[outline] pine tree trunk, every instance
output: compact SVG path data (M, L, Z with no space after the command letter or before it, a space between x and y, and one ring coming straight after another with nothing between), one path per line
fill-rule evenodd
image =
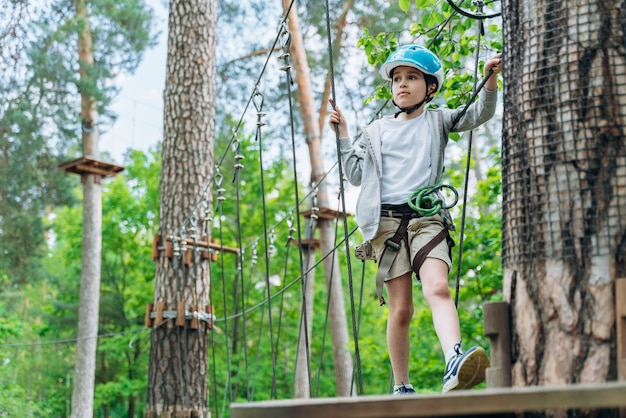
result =
M83 184L83 226L81 264L81 277L75 367L71 414L71 418L91 418L93 414L97 342L99 314L100 268L101 267L102 227L101 176L94 174L83 174L81 179ZM89 72L94 63L92 35L85 1L77 0L75 4L77 20L81 23L78 46L80 84L84 86L91 84ZM95 158L99 157L97 124L98 120L95 98L81 90L81 108L83 155Z
M505 47L504 58L503 212L504 293L512 308L513 382L516 386L599 382L616 379L614 282L626 273L626 136L626 61L624 55L624 1L588 1L507 0L503 2Z
M154 305L172 313L181 305L187 313L185 322L178 311L175 320L167 320L153 328L151 338L148 399L146 417L169 417L174 416L209 417L208 396L208 324L204 321L191 321L189 312L204 312L209 302L209 262L205 252L191 245L186 248L182 238L206 239L210 234L210 220L206 218L205 208L210 208L210 180L212 175L214 134L215 57L217 6L217 0L171 0L170 5L166 85L164 96L164 139L162 157L162 174L160 195L159 232L161 246L173 245L173 252L169 253L161 247L157 261L154 300ZM202 199L207 205L197 205Z

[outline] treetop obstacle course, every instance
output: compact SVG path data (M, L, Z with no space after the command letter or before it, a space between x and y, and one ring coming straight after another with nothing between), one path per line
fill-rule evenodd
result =
M353 276L358 270L351 265L355 227L351 226L345 198L340 160L301 197L291 85L295 82L291 60L292 36L287 20L294 2L289 3L258 79L223 154L216 161L211 181L179 229L155 240L153 258L167 258L181 287L189 286L189 272L197 259L212 259L209 305L194 303L202 298L192 293L191 300L180 300L176 309L170 309L160 300L148 306L145 323L151 327L172 327L207 334L209 353L226 349L228 363L210 365L211 395L218 416L229 404L231 417L292 416L364 417L463 416L542 411L549 409L580 411L626 406L626 383L599 383L626 378L626 314L624 310L626 266L626 151L623 122L626 97L626 69L623 46L612 44L608 22L619 23L610 7L594 10L578 6L565 8L559 1L502 2L504 31L513 41L505 46L505 99L503 161L505 302L485 305L485 333L491 341L492 368L488 370L488 390L440 395L421 395L399 399L364 395L358 330L364 294L373 286L365 281L366 265L362 264L360 285ZM320 374L327 370L323 342L319 361L311 353L311 339L326 340L329 324L338 319L330 313L331 289L343 284L327 280L328 296L321 334L312 332L312 312L305 301L313 297L313 283L318 266L347 274L353 340L342 346L332 345L336 369L340 352L350 350L349 396L332 399L278 401L278 386L288 374L301 374L303 397L318 397ZM284 76L287 93L293 179L291 185L275 184L265 128L271 110L264 107L263 77L272 64L273 51L280 50L279 69ZM500 15L498 2L449 2L456 12L478 21L480 34L484 20ZM183 412L189 384L185 361L188 341L181 337L169 346L178 352L178 394ZM247 216L261 216L263 229L255 240L244 240ZM287 311L298 314L297 341L284 341ZM330 208L324 187L337 176L337 208ZM565 363L571 375L559 374L556 353L571 349ZM333 225L335 236L315 238L317 226L324 222ZM282 188L295 187L295 202L276 200ZM330 22L327 15L332 96L335 100ZM250 189L244 178L253 169L260 182L258 190ZM257 376L258 364L271 361L272 376ZM553 292L551 311L541 305L540 292ZM262 329L247 328L250 315L261 315ZM255 125L254 134L248 139L241 131L249 118ZM570 295L559 295L558 280L570 283ZM458 262L460 275L463 243L463 213ZM611 301L601 309L591 304L593 298ZM270 359L259 358L261 346L269 347ZM536 343L533 353L523 346L527 339ZM292 264L291 247L297 248L297 266ZM543 387L506 389L510 386L547 385ZM537 278L547 270L547 282L536 282ZM463 208L469 192L465 181ZM331 240L329 252L320 244ZM524 328L530 318L534 327ZM457 276L457 299L461 281ZM533 313L525 313L527 303Z

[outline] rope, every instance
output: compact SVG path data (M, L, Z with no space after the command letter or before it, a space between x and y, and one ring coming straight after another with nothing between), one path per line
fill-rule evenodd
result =
M318 367L317 371L316 388L315 397L317 397L319 393L320 383L320 379L323 361L324 356L326 339L329 321L332 289L335 264L334 262L335 258L333 256L333 261L330 274L330 278L328 286L327 295L325 315L323 330L323 334L320 353ZM339 217L335 216L335 238L334 243L336 244L338 232L338 225ZM337 210L337 215L339 212Z
M302 233L300 215L299 183L298 179L296 162L297 160L296 152L295 131L291 86L292 80L290 70L290 66L288 62L291 36L285 37L285 33L288 33L287 27L285 23L293 4L293 0L290 5L281 24L281 29L278 34L283 40L283 58L286 64L281 68L285 71L286 77L286 82L289 111L290 132L295 191L296 208L297 242L302 244ZM298 248L300 275L303 278L301 288L301 302L302 300L301 313L300 332L304 329L305 346L305 350L307 369L307 376L309 380L309 392L311 387L310 382L310 371L309 367L310 361L310 357L308 327L308 320L306 310L307 301L305 289L306 289L306 276L304 272L304 262L301 244Z
M463 195L461 217L461 226L459 234L459 245L457 263L457 272L455 282L455 297L454 299L455 305L458 309L460 289L461 272L462 266L463 252L464 236L466 220L467 198L468 194L469 176L471 164L471 155L473 139L473 130L471 130L468 139L468 152L467 156L464 180ZM466 112L468 108L475 99L493 73L493 69L491 69L486 76L478 86L474 85L474 92L469 102L453 122L450 131L454 128L461 118ZM474 80L477 80L478 76L477 74L478 68L479 53L481 45L482 33L480 30L478 34L476 53L476 60L474 68Z
M409 207L422 216L433 216L437 214L442 210L452 208L458 201L458 193L454 187L446 184L442 184L437 186L429 186L423 187L413 192L409 198L408 203ZM436 195L435 193L445 188L450 190L455 194L454 202L450 204L446 204L443 199Z
M355 361L357 370L358 388L359 395L363 395L363 387L358 338L358 330L356 322L354 295L354 290L351 263L349 240L345 239L345 246L347 257L347 266L349 285L353 337L355 348ZM335 129L335 133L337 156L341 203L343 220L344 232L345 236L348 237L348 232L344 185L344 181L343 168L341 160L338 129ZM325 7L327 36L328 44L329 68L333 103L337 103L336 99L333 58L329 9L330 9L328 0L325 0Z
M270 274L269 267L269 236L267 226L267 210L265 184L265 178L263 166L263 145L261 129L264 124L262 117L266 115L263 111L263 96L258 90L254 97L260 98L260 101L254 101L257 112L257 132L256 136L259 146L259 160L261 188L263 216L263 221L265 248L265 278L268 303L268 321L270 336L270 346L272 362L272 396L275 400L277 396L276 387L277 382L276 375L276 353L273 341L273 328L271 308L271 301L270 297L271 291L269 278Z

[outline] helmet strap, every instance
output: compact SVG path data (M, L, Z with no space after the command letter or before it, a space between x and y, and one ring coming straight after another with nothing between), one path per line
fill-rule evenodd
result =
M395 106L398 107L399 111L394 114L394 118L397 118L400 114L404 112L408 115L416 111L423 105L426 103L431 101L433 97L429 94L428 89L428 84L426 84L427 92L424 99L420 102L412 106L405 108L403 108L399 106L394 102L396 101L392 101Z
M415 105L412 106L407 108L403 108L399 106L394 102L396 101L392 102L398 107L399 111L394 114L394 118L397 118L400 114L404 112L408 115L418 110L422 105L428 101L429 100L425 99Z

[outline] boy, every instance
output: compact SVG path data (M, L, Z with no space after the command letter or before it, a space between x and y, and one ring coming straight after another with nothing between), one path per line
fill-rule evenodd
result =
M448 274L451 267L450 246L444 236L449 236L441 213L434 216L422 216L413 210L407 203L412 194L422 187L439 185L443 171L444 152L450 130L457 131L471 130L490 119L494 115L497 99L497 74L501 72L501 57L497 54L484 64L485 77L492 73L476 101L469 106L465 114L454 124L462 109L426 109L427 104L441 87L444 76L441 62L430 50L418 45L405 45L392 52L380 70L383 78L391 81L393 103L400 110L394 115L382 118L365 127L361 139L353 147L346 120L337 106L329 114L329 125L338 130L340 152L346 177L354 185L361 187L356 209L356 218L365 240L371 241L373 252L379 265L379 275L386 285L389 304L387 331L387 344L395 381L394 395L415 393L408 376L408 368L410 349L409 326L414 310L412 295L412 271L422 283L422 290L432 312L434 327L444 354L446 363L443 379L443 391L471 388L484 380L489 360L482 347L473 347L463 353L461 346L460 328L457 311L448 287ZM381 295L381 304L385 303Z

